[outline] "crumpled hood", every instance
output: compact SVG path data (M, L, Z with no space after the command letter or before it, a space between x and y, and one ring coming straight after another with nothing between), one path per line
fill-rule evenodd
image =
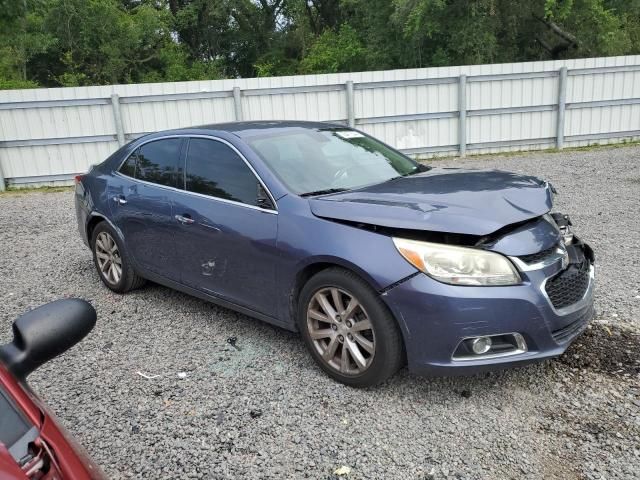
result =
M310 199L310 207L315 216L395 228L475 235L487 235L505 226L537 217L548 212L552 206L552 195L549 185L535 177L495 170L478 170L447 168L434 168L426 172L389 181L360 189L323 196Z

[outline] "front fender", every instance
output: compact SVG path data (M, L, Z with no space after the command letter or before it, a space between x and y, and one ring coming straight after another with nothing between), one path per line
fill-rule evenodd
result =
M389 236L347 224L316 217L312 214L306 201L288 196L278 201L279 212L278 225L278 249L281 255L277 271L277 281L281 285L279 310L281 318L285 322L294 320L290 318L289 300L301 272L310 265L322 263L337 265L352 271L361 277L377 292L381 292L387 287L417 272L398 252Z

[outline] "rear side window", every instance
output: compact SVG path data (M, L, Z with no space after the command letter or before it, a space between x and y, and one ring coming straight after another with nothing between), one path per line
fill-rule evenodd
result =
M124 163L120 169L120 173L141 180L162 185L176 187L177 170L178 160L180 156L181 138L171 138L154 141L145 144L135 151Z
M226 144L218 141L199 138L190 138L186 161L186 190L193 192L252 205L257 205L259 183L256 177L240 156Z

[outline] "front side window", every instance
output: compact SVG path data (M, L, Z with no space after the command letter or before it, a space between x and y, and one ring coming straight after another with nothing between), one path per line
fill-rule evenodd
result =
M150 142L143 145L134 152L124 163L120 168L120 172L133 178L161 185L176 187L177 167L180 151L182 138L169 138Z
M200 138L190 138L186 160L186 190L193 192L223 199L235 201L254 206L258 205L259 189L259 183L256 177L240 156L226 144L218 141Z

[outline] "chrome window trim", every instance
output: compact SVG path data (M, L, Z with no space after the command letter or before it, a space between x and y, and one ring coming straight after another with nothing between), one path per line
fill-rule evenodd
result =
M121 161L117 168L113 170L114 174L143 184L150 185L183 193L196 196L210 199L224 203L238 205L267 213L276 214L278 213L275 200L272 194L257 172L241 152L232 144L226 140L211 135L199 134L173 134L146 140L138 145L133 151ZM232 149L244 162L256 178L267 194L275 209L268 209L244 203L204 194L189 191L185 189L163 185L131 177L120 172L120 169L123 165L138 149L147 144L153 142L173 138L179 138L183 139L196 138L202 138L223 143ZM185 160L188 152L185 152ZM186 170L186 163L184 167Z
M180 193L204 198L219 202L231 204L271 214L277 215L279 211L275 210L267 209L243 203L202 194L196 192L192 192L174 187L162 185L133 178L116 171L113 174L142 184L143 184Z
M595 266L590 263L589 276L589 284L582 298L573 304L559 309L556 309L553 305L546 291L546 282L553 277L545 278L544 280L540 285L540 289L542 294L555 314L559 316L565 316L579 311L590 303L595 283Z
M508 333L485 335L480 335L464 337L456 346L451 358L454 361L461 362L479 360L495 359L528 353L528 347L524 338L519 332L509 332ZM516 341L517 347L515 347L511 350L505 352L463 356L455 356L455 353L460 345L466 340L479 337L480 336L492 337L499 336L507 336L512 335Z

